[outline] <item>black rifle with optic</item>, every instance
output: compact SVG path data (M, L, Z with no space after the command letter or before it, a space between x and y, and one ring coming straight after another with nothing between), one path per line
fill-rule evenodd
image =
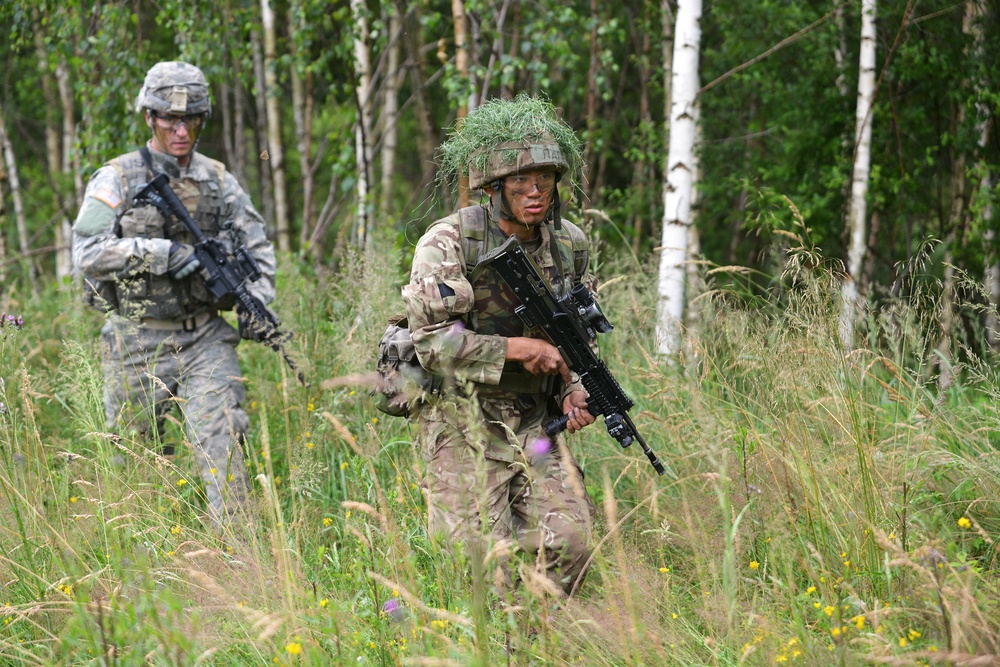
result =
M515 236L511 236L503 244L483 258L482 264L491 266L521 302L514 310L527 328L538 328L560 352L570 369L576 372L588 394L587 409L594 417L602 415L608 432L624 448L637 441L658 474L665 475L665 467L642 438L627 413L634 405L602 361L596 355L591 346L598 333L607 333L613 329L586 287L578 283L567 295L556 297L532 260ZM546 433L551 439L567 427L568 417L564 415L546 425Z
M257 340L279 352L300 381L304 384L304 376L295 366L283 345L292 335L280 330L281 323L273 313L255 296L245 288L246 281L254 282L262 276L259 266L245 246L239 246L233 255L227 255L223 245L218 239L207 237L202 231L169 185L169 176L161 171L136 194L135 201L153 205L167 218L176 217L194 238L194 254L200 264L200 271L206 287L218 302L231 294L250 317L250 325Z

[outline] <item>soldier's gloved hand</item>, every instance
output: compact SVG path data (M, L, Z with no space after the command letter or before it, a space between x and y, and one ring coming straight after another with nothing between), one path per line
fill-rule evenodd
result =
M169 255L167 271L171 278L176 279L181 279L186 277L191 274L200 267L200 262L194 254L195 248L191 245L172 242Z
M265 328L262 323L252 316L250 312L241 305L243 304L237 304L236 309L240 337L245 340L249 340L257 342L262 342L266 339Z

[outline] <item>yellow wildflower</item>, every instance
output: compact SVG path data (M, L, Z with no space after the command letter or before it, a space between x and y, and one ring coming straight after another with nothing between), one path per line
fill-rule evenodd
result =
M75 503L78 501L78 497L74 496L71 496L69 500L70 503Z
M285 650L291 655L297 655L301 654L302 650L302 645L297 642L291 642L285 646Z
M329 517L324 517L323 521L324 527L329 527L332 523L332 519Z
M908 637L910 641L914 641L920 638L923 634L918 631L911 629L908 633Z
M816 588L815 586L811 586L807 588L806 593L809 594L815 593L817 589Z
M345 461L343 462L342 462L340 466L341 470L345 470L349 467L349 463Z
M960 528L966 529L970 528L972 524L968 518L963 516L958 520L958 524Z
M760 563L754 560L750 561L749 565L750 569L754 570L758 570Z
M857 615L852 620L857 628L859 630L863 630L865 623L865 617L862 615Z
M315 406L314 403L310 402L307 405L307 409L309 412L313 412L315 410Z
M900 637L899 640L899 646L902 648L906 646L908 642L906 638L904 637Z
M182 529L180 525L176 525L172 527L171 527L170 531L172 535L177 535L181 533Z
M829 606L824 607L823 611L827 614L828 617L832 617L833 614L836 609L835 607L831 606L827 605Z
M177 484L178 487L183 487L187 482L186 480L182 478L183 479L179 479L176 484Z
M841 629L838 627L833 627L830 632L832 637L836 638L840 637L841 633Z
M324 608L328 605L329 601L327 598L325 598L319 601L319 607Z
M306 443L306 447L307 449L311 449L315 446L313 442L308 442Z

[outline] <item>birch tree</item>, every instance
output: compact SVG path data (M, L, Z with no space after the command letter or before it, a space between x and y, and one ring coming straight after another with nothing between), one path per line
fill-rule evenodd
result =
M849 245L847 263L847 273L843 286L844 309L841 322L841 336L847 346L852 346L855 310L866 248L867 193L871 159L871 141L873 98L875 90L876 30L876 0L862 0L862 16L855 140L851 190L848 212Z
M398 139L398 100L401 77L400 62L402 23L401 17L396 7L388 7L389 36L387 45L388 53L388 63L384 86L384 101L382 107L383 126L381 148L381 193L380 216L383 221L389 218L392 199L392 188Z
M31 257L28 231L20 182L18 172L16 159L4 119L4 109L0 105L0 147L6 167L7 178L14 208L15 221L19 239L20 251L22 262L26 263L28 275L33 290L37 290L38 278L34 263Z
M676 353L680 348L685 299L685 266L688 248L688 232L692 222L692 205L696 173L695 145L698 110L699 71L702 0L679 0L676 22L671 70L663 72L669 79L670 103L668 156L665 167L664 206L659 272L656 340L659 353L664 355Z
M457 119L465 118L472 109L469 100L470 81L467 20L464 0L451 0L452 12L454 24L456 51L455 64L462 93L457 112ZM468 206L470 202L470 196L467 177L459 176L458 207L463 208Z
M264 47L265 92L267 120L267 142L274 188L275 220L278 251L287 252L291 250L290 243L289 220L285 182L284 158L279 109L279 93L276 68L276 42L274 16L269 0L261 0L261 5Z
M355 148L357 183L356 187L357 197L356 215L352 232L352 240L358 248L364 248L368 242L369 232L368 227L369 171L371 160L370 134L372 125L371 60L369 49L369 16L364 0L351 0L351 9L355 22L354 47L356 113L355 132Z

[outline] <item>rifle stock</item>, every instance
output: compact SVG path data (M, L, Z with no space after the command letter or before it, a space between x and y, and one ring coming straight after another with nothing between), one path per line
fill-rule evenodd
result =
M636 441L658 474L665 475L665 467L641 436L627 413L634 405L602 360L597 357L590 345L597 334L609 332L613 328L594 301L586 287L577 284L567 295L557 298L516 237L512 236L499 247L484 258L482 263L490 265L521 301L514 311L528 328L538 328L561 353L570 369L578 374L588 394L588 410L594 417L602 415L608 432L624 449ZM546 425L546 433L552 438L566 428L568 418L564 415Z
M181 222L195 240L194 253L201 265L200 272L206 287L217 301L231 295L250 316L254 331L259 334L259 341L281 354L300 382L305 384L304 376L295 366L283 345L291 335L280 330L281 323L273 313L256 297L245 288L246 281L254 282L260 278L261 272L256 261L244 246L238 247L233 255L227 255L219 239L207 238L169 185L169 176L161 171L136 194L135 201L149 203L161 211L167 218L174 217Z

